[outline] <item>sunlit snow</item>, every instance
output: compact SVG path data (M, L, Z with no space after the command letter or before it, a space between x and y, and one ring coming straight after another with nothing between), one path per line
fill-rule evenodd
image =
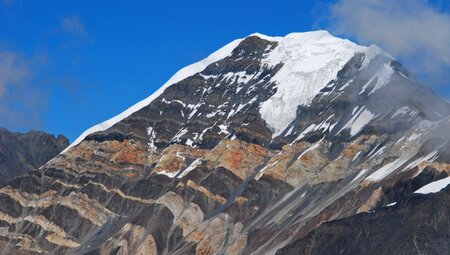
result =
M279 44L268 56L264 61L271 67L283 62L283 66L271 80L276 83L277 92L270 98L261 104L260 112L262 117L273 131L273 137L279 136L296 117L296 113L298 105L308 105L315 96L331 81L335 79L338 72L357 52L365 52L368 48L357 45L347 40L337 38L325 31L313 31L315 32L297 33L293 33L281 38L279 37L262 37L268 40L277 41Z
M436 181L430 183L415 191L414 193L423 194L435 193L440 191L445 188L450 184L450 177L449 177Z

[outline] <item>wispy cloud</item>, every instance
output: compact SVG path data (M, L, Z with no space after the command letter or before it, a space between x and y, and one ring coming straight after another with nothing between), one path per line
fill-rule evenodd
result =
M439 10L424 0L340 0L331 6L331 18L329 28L336 33L352 37L363 43L375 43L403 61L414 72L422 76L431 85L444 85L450 77L448 71L450 67L450 14Z
M34 78L34 74L35 68L45 63L46 56L44 55L35 57L28 59L17 52L1 49L0 50L0 126L15 129L38 128L47 102L45 90Z
M5 95L7 89L12 86L16 86L20 84L30 77L30 72L24 61L22 57L15 53L10 51L0 51L0 98Z
M61 22L60 27L62 31L76 35L87 36L87 31L85 26L84 25L77 16L73 16L69 17L65 17L61 19Z
M67 48L76 48L82 46L93 44L95 40L89 32L86 26L77 15L62 17L56 31L62 47Z

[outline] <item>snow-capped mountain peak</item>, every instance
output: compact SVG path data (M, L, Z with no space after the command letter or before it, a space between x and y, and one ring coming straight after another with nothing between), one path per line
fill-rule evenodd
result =
M264 54L260 60L262 65L270 67L282 65L281 69L269 81L275 84L276 93L266 100L260 102L260 115L273 132L273 137L278 137L295 118L297 107L301 105L308 105L313 98L330 82L335 79L338 72L356 53L365 53L363 67L368 65L371 59L380 53L391 57L376 46L366 47L360 46L348 40L332 36L328 31L320 30L311 32L291 33L283 37L277 36L269 36L258 33L252 34L245 38L235 40L213 53L205 59L181 69L153 94L124 111L108 120L94 126L82 133L64 152L76 145L91 134L109 129L117 123L148 105L157 98L169 87L184 79L201 72L210 65L230 56L243 40L254 36L274 43L278 46ZM243 74L239 81L245 81L252 78Z
M15 179L0 189L2 232L3 253L14 254L110 254L280 254L300 254L316 249L311 255L337 251L347 254L363 254L374 248L376 253L415 253L419 248L440 246L448 241L447 215L450 207L439 201L450 201L448 186L450 170L450 104L417 81L399 63L375 46L363 47L346 40L334 37L324 30L277 37L256 34L234 41L205 59L179 71L157 92L115 117L88 130L67 150L37 170ZM378 234L398 225L398 218L407 219L396 238ZM437 192L434 205L415 198L431 192ZM328 229L327 221L342 219ZM418 221L422 237L416 239ZM436 254L445 254L447 246L443 246ZM412 206L407 205L414 200L419 203ZM349 246L353 239L360 241ZM413 217L409 213L421 211Z
M283 63L283 67L279 71L271 80L277 84L277 92L269 99L261 104L261 115L274 132L273 136L276 137L295 119L298 105L308 105L313 98L330 82L335 79L338 72L356 53L362 53L371 52L366 61L368 61L379 53L375 48L370 48L357 45L351 41L335 37L326 31L313 31L315 32L295 33L291 33L284 37L274 37L260 36L265 39L277 41L279 44L267 57L264 61L271 65Z

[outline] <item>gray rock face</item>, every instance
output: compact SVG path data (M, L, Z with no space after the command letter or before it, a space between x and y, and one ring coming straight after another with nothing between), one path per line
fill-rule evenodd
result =
M37 131L31 131L25 134L19 133L14 133L0 127L0 185L3 185L17 176L25 173L31 170L35 170L47 162L58 154L69 145L67 138L61 135L56 138L52 135Z
M424 254L448 254L450 250L449 235L450 196L448 189L439 193L428 196L416 195L403 198L394 205L382 208L370 213L362 213L351 217L325 223L320 226L306 236L279 250L276 254Z
M449 176L450 170L449 104L417 81L399 63L380 51L357 46L348 41L334 38L322 31L309 34L294 34L278 39L255 34L238 42L232 50L169 86L145 105L113 123L107 123L84 136L82 140L40 168L10 182L0 190L0 243L3 253L14 254L229 254L322 253L325 246L330 253L366 253L364 246L372 236L377 243L372 248L382 246L391 234L390 223L401 221L395 228L408 237L401 241L401 233L393 237L412 252L411 239L415 233L408 224L422 220L435 226L448 226L448 217L441 216L450 208L446 196L431 219L426 219L429 207L436 202L435 196L414 194L420 187ZM443 252L444 246L434 250L428 247L449 241L449 227L421 227L420 252ZM385 207L392 202L398 202L398 207ZM380 253L387 252L387 248L379 248Z

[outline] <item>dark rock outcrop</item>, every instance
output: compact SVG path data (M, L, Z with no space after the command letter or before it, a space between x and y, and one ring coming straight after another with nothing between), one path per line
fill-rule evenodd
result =
M324 223L305 237L294 242L279 250L276 254L291 255L309 254L313 255L358 254L405 254L450 254L450 188L439 193L427 196L421 195L415 195L401 200L394 205L381 208L369 213L363 213L344 219Z
M4 128L0 128L0 186L8 182L17 176L38 168L57 155L69 145L68 139L60 134L57 138L52 135L39 131L30 131L26 133L22 133L12 132Z

